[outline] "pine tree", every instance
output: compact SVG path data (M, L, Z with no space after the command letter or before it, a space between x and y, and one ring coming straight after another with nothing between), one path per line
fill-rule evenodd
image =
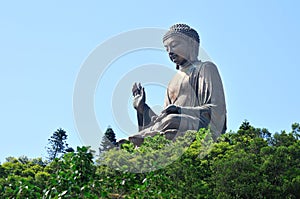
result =
M67 138L67 134L66 131L61 128L58 128L48 140L49 141L48 145L50 145L47 149L48 155L48 159L51 161L55 159L60 154L62 154L66 152L72 148L69 148L67 143L66 142Z
M99 152L101 153L105 151L107 151L115 147L116 147L117 143L116 142L116 136L112 128L109 126L106 131L103 137L102 136L102 140L99 148Z

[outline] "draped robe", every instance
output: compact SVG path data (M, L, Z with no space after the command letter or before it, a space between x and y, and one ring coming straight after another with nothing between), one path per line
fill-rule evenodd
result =
M199 130L199 128L208 127L210 128L213 138L215 139L226 130L226 108L224 92L222 82L216 66L211 62L204 62L198 61L192 65L179 71L178 72L169 83L166 93L164 107L165 108L172 104L181 107L181 112L168 114L164 112L157 116L147 105L143 114L137 114L140 131L138 135L142 136L153 135L157 134L158 132L162 133L171 132L184 132L188 130Z

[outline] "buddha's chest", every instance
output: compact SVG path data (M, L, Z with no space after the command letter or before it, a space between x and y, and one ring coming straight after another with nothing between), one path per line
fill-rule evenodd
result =
M180 99L180 101L183 100L187 100L190 96L192 88L191 87L190 80L190 76L189 76L185 74L178 74L173 78L169 84L168 91L168 95L171 102L173 104Z

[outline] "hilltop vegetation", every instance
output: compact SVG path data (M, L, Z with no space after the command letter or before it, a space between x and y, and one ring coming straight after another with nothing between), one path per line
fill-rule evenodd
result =
M130 143L125 144L118 148L113 147L95 158L89 147L77 147L77 150L64 153L61 157L57 157L49 161L43 161L42 158L29 159L25 156L17 158L10 157L0 165L0 198L221 198L300 198L300 127L298 123L293 124L290 132L283 131L279 133L272 134L266 129L254 128L248 122L244 122L236 132L229 132L221 136L217 142L213 143L208 130L202 129L197 132L187 132L184 137L180 137L174 142L167 140L162 136L155 136L151 138L147 138L141 147L136 148Z

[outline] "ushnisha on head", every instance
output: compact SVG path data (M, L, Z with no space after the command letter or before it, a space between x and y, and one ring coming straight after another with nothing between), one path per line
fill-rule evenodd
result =
M197 57L198 57L200 41L198 33L192 28L189 26L185 24L176 24L170 27L170 28L163 37L163 41L164 45L165 46L171 60L172 61L177 64L176 65L177 70L180 66L184 66L188 64L192 63L198 60Z
M163 37L163 42L170 37L174 35L180 35L184 37L188 37L194 40L199 44L200 42L199 36L197 32L192 28L189 26L185 24L174 24L176 25L172 25L169 30Z

